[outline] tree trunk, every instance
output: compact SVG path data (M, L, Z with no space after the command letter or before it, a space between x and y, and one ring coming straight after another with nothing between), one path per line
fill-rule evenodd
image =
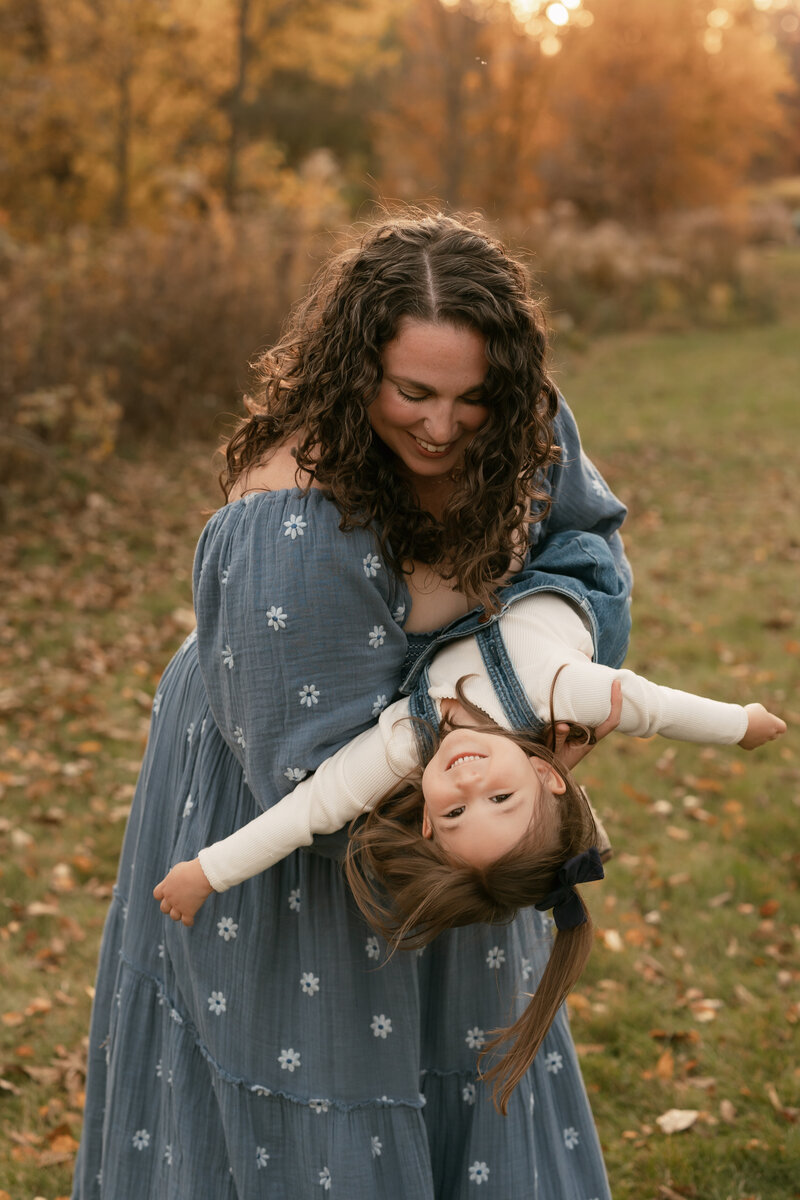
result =
M229 109L229 130L224 193L226 208L230 211L235 211L238 189L238 180L239 154L241 142L241 128L243 112L243 103L247 74L249 45L247 31L250 0L238 0L237 25L237 63L236 80L230 96Z
M130 201L130 148L132 121L131 83L133 72L130 56L126 55L117 77L118 104L114 161L116 180L115 190L112 202L112 222L119 227L126 225L129 217Z

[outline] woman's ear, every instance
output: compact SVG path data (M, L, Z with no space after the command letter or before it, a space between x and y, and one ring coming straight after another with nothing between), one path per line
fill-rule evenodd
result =
M434 832L428 813L427 805L424 805L423 810L421 831L423 838L432 839Z
M559 773L544 760L536 757L532 757L531 762L534 770L539 777L541 784L545 787L553 794L559 795L565 793L566 789L566 782Z

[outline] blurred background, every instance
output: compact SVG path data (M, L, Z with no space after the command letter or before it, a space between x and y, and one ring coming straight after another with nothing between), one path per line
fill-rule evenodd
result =
M570 340L616 330L668 330L769 320L776 306L760 250L797 243L800 221L800 0L384 0L3 0L0 4L0 418L4 418L0 475L24 475L46 447L70 445L95 459L111 454L120 441L190 423L202 433L215 412L236 408L247 362L270 339L332 240L353 218L368 218L376 202L412 201L483 212L498 234L531 256L556 331Z

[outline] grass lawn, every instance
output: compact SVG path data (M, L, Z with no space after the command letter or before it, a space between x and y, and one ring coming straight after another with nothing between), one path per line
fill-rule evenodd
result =
M800 1195L800 987L800 904L798 890L800 620L796 611L800 568L800 263L796 254L776 258L773 267L785 317L772 325L683 335L633 335L600 341L578 354L557 347L558 378L576 413L587 449L631 509L625 538L635 570L634 631L628 665L664 683L738 702L760 700L785 717L792 727L784 741L754 753L618 738L599 748L581 769L617 849L605 885L585 889L598 927L596 951L570 1008L616 1200L789 1200ZM12 505L1 555L7 604L0 620L0 796L0 944L3 960L0 1200L67 1196L81 1119L84 1047L97 948L157 677L191 623L190 569L195 538L218 501L209 447L178 452L173 445L70 477ZM674 1108L691 1114L684 1132L665 1133L657 1119Z

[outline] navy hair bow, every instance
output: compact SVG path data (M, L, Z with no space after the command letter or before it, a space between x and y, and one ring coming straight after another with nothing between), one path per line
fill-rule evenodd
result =
M541 911L553 910L553 916L557 929L572 929L584 924L587 918L580 900L574 889L575 884L599 880L604 877L602 862L597 848L593 846L566 861L557 874L555 887L542 901L534 906Z

